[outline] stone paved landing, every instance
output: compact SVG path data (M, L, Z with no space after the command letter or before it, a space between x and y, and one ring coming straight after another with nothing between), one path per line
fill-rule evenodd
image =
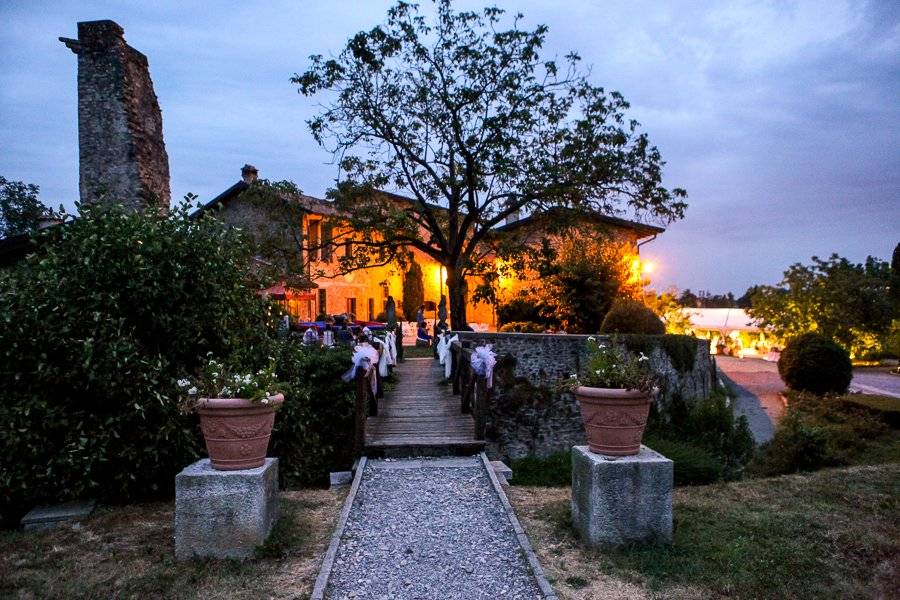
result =
M368 461L338 547L325 596L332 599L429 599L440 600L535 599L544 598L533 572L517 539L515 531L480 457L436 458Z

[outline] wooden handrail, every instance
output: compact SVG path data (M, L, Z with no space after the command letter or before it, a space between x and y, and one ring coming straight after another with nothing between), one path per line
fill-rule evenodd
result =
M486 424L486 417L491 398L491 390L487 386L486 377L477 375L471 366L471 358L474 351L469 344L453 343L450 348L451 368L450 378L453 388L453 394L460 394L460 409L463 414L472 414L475 424L475 439L484 439Z
M364 453L366 442L366 427L367 417L377 415L377 401L372 393L370 380L377 372L375 365L370 365L366 368L361 366L357 368L354 378L354 389L355 401L354 405L355 417L354 448L354 452L358 457Z

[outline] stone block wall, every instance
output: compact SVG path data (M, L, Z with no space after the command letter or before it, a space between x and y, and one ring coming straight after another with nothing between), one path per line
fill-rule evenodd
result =
M167 212L171 196L168 158L163 138L161 112L150 75L147 58L125 42L123 28L111 20L78 22L78 39L59 38L78 56L78 94L80 173L80 198L85 203L102 201L123 204L128 210L140 210L148 205Z
M559 390L559 384L572 374L580 372L587 359L587 335L580 335L459 332L460 339L478 345L491 344L497 356L492 394L486 417L486 437L488 454L493 458L519 458L530 455L544 457L586 443L579 407L573 394ZM664 347L661 339L649 337L647 343L651 365L663 379L657 402L663 412L675 402L690 403L694 400L708 398L712 389L714 373L707 340L696 340L692 369L678 364ZM692 340L684 338L683 343L690 344Z

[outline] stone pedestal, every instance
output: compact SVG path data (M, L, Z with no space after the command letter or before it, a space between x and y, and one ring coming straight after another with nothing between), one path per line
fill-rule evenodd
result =
M194 557L233 558L253 557L255 547L265 542L277 517L278 503L278 458L266 458L265 465L255 469L231 471L218 471L211 468L209 459L203 459L187 467L176 476L175 548L177 560L187 560Z
M637 455L621 457L611 457L590 452L587 446L572 447L572 491L571 510L574 527L588 544L594 547L605 547L636 543L670 544L672 540L672 510L673 462L643 445Z

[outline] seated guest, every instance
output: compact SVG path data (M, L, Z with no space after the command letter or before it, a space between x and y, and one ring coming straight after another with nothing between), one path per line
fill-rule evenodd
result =
M329 347L333 346L335 342L335 336L333 328L331 322L326 322L323 332L322 340L324 346Z
M307 329L303 337L303 345L314 345L319 343L319 337L315 326L314 326Z
M432 337L428 334L424 326L419 326L417 329L417 337L416 344L430 345Z

